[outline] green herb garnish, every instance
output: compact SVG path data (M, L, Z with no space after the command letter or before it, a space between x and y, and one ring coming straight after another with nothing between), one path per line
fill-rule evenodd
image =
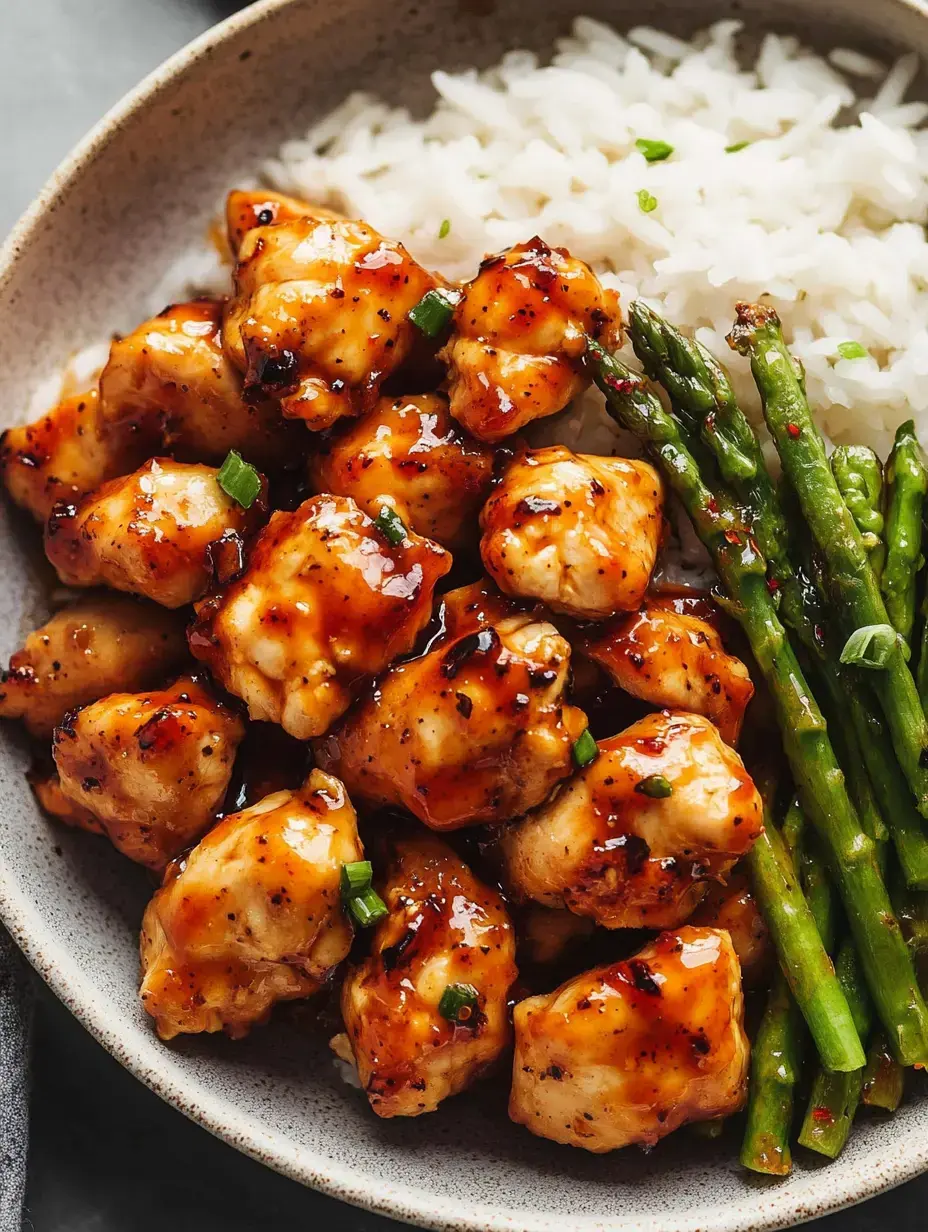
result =
M725 153L736 153L748 147L751 143L750 141L745 140L739 141L725 147Z
M366 891L372 885L372 865L370 861L363 860L342 865L340 877L340 888L343 900L347 902L353 897Z
M887 666L896 648L901 649L906 659L909 657L908 648L904 640L889 623L881 623L858 628L848 638L840 655L840 662L872 670L880 670Z
M355 922L361 927L371 927L388 915L388 909L386 905L374 889L370 887L361 893L350 898L347 903L347 907Z
M673 787L669 780L664 775L655 774L646 777L636 784L635 791L652 799L663 799L672 795Z
M404 542L407 537L407 528L395 510L387 505L383 505L374 523L377 530L381 532L391 545L396 546Z
M572 746L572 755L577 766L583 768L594 761L599 752L597 743L587 728Z
M445 217L441 222L438 232L438 238L443 239L451 232L451 220Z
M642 212L647 213L653 212L658 207L658 200L646 189L640 189L637 194L638 205Z
M464 983L455 983L447 986L442 994L439 1004L439 1013L448 1020L460 1025L467 1023L472 1019L477 1008L479 999L479 994L476 988L472 985Z
M426 293L422 298L408 313L409 320L427 337L436 338L450 325L455 305L449 295L437 289L433 289Z
M842 358L850 360L865 358L869 356L868 350L859 343L855 341L845 341L837 345L837 352Z
M665 141L640 138L635 141L636 147L644 156L649 163L662 161L668 158L674 151L674 147Z
M238 451L232 450L227 455L217 475L217 482L224 492L245 509L249 509L261 491L262 483L261 476L254 466L244 461Z

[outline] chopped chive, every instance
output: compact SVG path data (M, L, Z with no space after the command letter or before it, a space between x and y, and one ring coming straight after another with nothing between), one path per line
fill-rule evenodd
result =
M340 879L340 887L343 900L347 901L365 891L372 885L372 863L365 860L342 864Z
M573 758L578 767L583 768L593 762L599 753L598 745L590 732L587 728L572 746Z
M750 141L745 140L739 141L725 147L725 153L736 153L748 147L751 143Z
M840 655L840 662L872 670L879 670L886 667L898 646L903 652L904 656L908 659L908 648L903 638L890 624L883 623L859 627L848 638Z
M347 908L358 925L362 927L368 927L372 926L388 915L388 908L384 902L371 886L358 894L353 895L347 902Z
M430 338L437 338L449 325L454 312L455 304L448 293L433 289L426 293L422 298L408 313L409 320L425 335Z
M674 147L665 141L640 138L635 141L636 147L644 156L649 163L666 160L674 151Z
M658 200L646 189L640 189L637 194L638 205L642 212L647 213L653 212L658 207Z
M468 1023L473 1017L478 1005L479 994L476 988L472 985L464 983L455 983L447 986L443 992L439 1004L439 1013L448 1020L460 1025Z
M657 774L648 776L637 783L634 791L653 799L663 799L672 795L673 787L669 780L664 775Z
M838 344L837 351L842 358L850 360L865 358L869 356L869 351L859 343L855 341L846 341Z
M404 542L407 537L407 529L402 520L393 508L385 504L381 508L377 517L374 521L375 528L381 532L391 545L396 546Z
M227 455L217 475L217 481L222 490L245 509L249 509L261 491L262 482L261 477L255 467L244 461L238 451L232 450Z
M451 219L446 218L441 221L438 233L438 238L443 239L451 232Z

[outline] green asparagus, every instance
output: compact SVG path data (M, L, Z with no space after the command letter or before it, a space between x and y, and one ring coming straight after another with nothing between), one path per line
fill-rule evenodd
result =
M881 581L881 587L890 621L899 634L910 644L915 615L917 575L924 562L921 553L923 508L928 487L928 474L914 428L914 422L910 420L898 427L886 470L887 492L887 512L885 528L886 558Z
M862 541L873 571L877 578L881 576L885 559L884 522L882 507L883 473L879 457L867 446L843 445L837 447L831 455L830 464L839 490L861 533Z
M877 1108L891 1113L896 1111L904 1095L905 1071L898 1064L892 1052L886 1033L878 1029L871 1038L863 1079L861 1102L867 1106Z

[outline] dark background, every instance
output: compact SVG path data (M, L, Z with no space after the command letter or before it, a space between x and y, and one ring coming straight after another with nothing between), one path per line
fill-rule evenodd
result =
M255 1232L272 1227L325 1228L335 1232L386 1232L401 1225L355 1210L304 1189L231 1150L170 1108L134 1079L94 1042L43 987L37 997L31 1156L26 1225L40 1232L203 1232ZM63 156L106 109L179 46L242 6L232 0L0 0L0 235L7 230ZM914 1232L927 1227L928 1175L886 1196L816 1223L817 1232Z

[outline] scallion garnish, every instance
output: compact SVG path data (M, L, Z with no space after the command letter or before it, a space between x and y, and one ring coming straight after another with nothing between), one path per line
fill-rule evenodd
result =
M889 623L881 623L858 628L848 638L840 655L840 662L872 670L881 670L887 666L896 648L901 650L905 658L909 657L908 647L905 641Z
M658 207L658 200L646 189L640 189L637 194L638 205L642 212L647 213L653 212Z
M451 230L451 219L446 218L441 221L438 233L438 238L441 239L447 237Z
M646 777L638 782L635 786L635 791L653 799L661 799L669 797L673 791L672 783L664 776L657 773Z
M854 341L846 341L838 344L836 349L841 358L852 360L869 357L869 351L858 342Z
M644 156L649 163L662 161L668 158L674 151L674 147L665 141L640 138L635 141L636 147Z
M372 887L368 887L367 889L351 897L347 903L347 908L357 924L362 927L371 927L388 915L388 907Z
M249 509L261 491L262 481L259 473L254 466L244 461L238 451L232 450L227 455L217 475L217 481L222 490L245 509Z
M447 986L442 994L439 1004L439 1013L448 1020L457 1024L462 1025L470 1021L473 1017L478 1005L479 994L476 988L472 985L464 983L455 983Z
M748 147L751 143L750 141L745 140L739 141L725 147L725 153L736 153Z
M426 293L422 298L408 313L409 320L425 335L430 338L436 338L448 327L454 312L455 304L449 294L436 288Z
M402 520L393 508L385 504L381 508L377 517L374 521L375 526L391 545L396 546L402 543L407 537L407 529Z
M372 863L365 860L343 864L341 869L340 882L340 887L343 900L347 902L353 897L367 890L372 885Z
M588 728L582 734L572 746L572 752L575 763L578 767L583 768L591 763L598 755L598 746Z

